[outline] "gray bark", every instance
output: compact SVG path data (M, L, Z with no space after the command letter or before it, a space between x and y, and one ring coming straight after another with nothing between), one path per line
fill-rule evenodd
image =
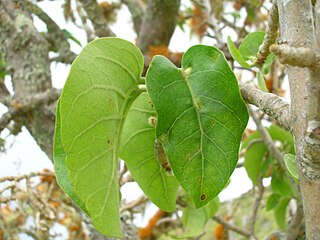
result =
M299 169L300 185L302 195L306 226L306 231L307 239L320 239L320 157L319 153L320 149L320 123L319 119L320 111L319 105L320 99L320 92L319 69L311 69L288 66L288 74L290 86L291 98L291 110L293 134L295 139L296 157ZM313 16L311 1L305 0L279 0L278 3L280 27L280 37L285 40L292 47L301 47L312 48L315 46Z

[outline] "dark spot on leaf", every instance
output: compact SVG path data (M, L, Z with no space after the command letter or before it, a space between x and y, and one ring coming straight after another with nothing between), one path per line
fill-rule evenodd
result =
M203 195L201 195L201 199L202 201L206 199L206 197L203 193Z
M111 142L110 138L109 140L108 138L107 143L110 144Z

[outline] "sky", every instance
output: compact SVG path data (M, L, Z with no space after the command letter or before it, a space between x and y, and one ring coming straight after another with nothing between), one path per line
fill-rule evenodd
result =
M0 153L0 177L3 176L23 174L41 170L45 168L53 170L52 162L48 158L40 149L27 130L23 127L21 133L16 136L9 136L9 131L3 131L1 137L7 139L7 149L5 153ZM61 6L64 1L48 1L38 2L39 6L53 18L59 26L70 31L85 47L86 41L86 37L84 31L80 29L70 22L66 23L63 16ZM252 184L246 173L245 168L235 170L231 177L231 181L229 185L219 196L222 201L237 197L252 188ZM129 12L125 7L119 11L116 23L110 27L118 37L134 42L136 36L133 30ZM184 32L177 27L169 47L173 51L185 51L193 45L199 43L198 38L190 38L190 33L188 29ZM51 68L52 72L53 86L57 88L62 88L67 78L70 67L60 63L52 63ZM143 193L139 188L136 183L129 183L122 187L122 196L129 201L135 199ZM46 27L39 19L35 18L35 24L38 29L42 31L46 31ZM70 41L72 50L77 53L81 52L81 47ZM205 38L201 44L212 45L212 40ZM0 104L0 116L7 109ZM6 77L6 83L10 88L10 79ZM156 207L150 206L151 211L155 211ZM188 1L182 1L183 5ZM233 33L227 34L232 36ZM139 224L143 225L144 221ZM226 33L223 37L227 37Z

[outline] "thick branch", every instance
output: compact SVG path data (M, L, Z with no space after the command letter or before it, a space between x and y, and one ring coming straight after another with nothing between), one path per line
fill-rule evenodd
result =
M25 1L27 6L30 11L36 15L47 25L48 33L48 40L59 53L60 54L59 59L62 62L71 64L76 57L76 54L70 51L70 45L64 33L59 27L41 8L34 4L29 1Z
M266 93L248 84L240 84L240 88L243 99L248 103L252 104L256 106L265 113L276 120L280 126L287 130L291 131L291 124L290 105L280 97L274 94L270 93Z
M96 34L98 37L102 37L115 36L115 35L108 26L106 22L101 9L98 4L96 0L78 0L82 3L83 7L87 13L88 17L92 23L94 27Z
M140 1L142 0L121 0L121 2L127 6L129 11L130 11L134 27L134 29L137 34L137 36L140 32L140 28L142 23L144 12L144 7L142 2Z
M290 46L285 44L283 45L275 45L275 44L270 47L270 51L276 54L281 64L287 64L292 66L303 67L307 67L311 68L320 67L320 58L313 49L300 47L299 48L291 47Z
M268 56L270 52L269 47L275 42L278 35L279 21L278 9L276 0L274 2L269 13L268 25L267 26L266 30L266 34L263 42L259 49L259 51L257 55L258 59L256 61L257 64L263 64Z
M138 45L141 50L144 54L149 52L149 47L152 46L162 46L160 45L168 46L173 33L176 26L177 17L180 4L180 0L149 0L147 8L143 18L138 41Z
M320 141L320 133L320 122L319 118L320 112L319 104L320 100L319 87L320 87L319 70L314 71L304 68L293 67L289 65L287 71L290 85L291 101L291 112L294 117L292 124L293 133L295 140L296 158L299 170L299 182L302 195L306 226L306 239L318 239L320 235L320 171L319 152L316 145L310 144L316 148L307 149L307 136L306 132L315 133L314 137ZM281 38L286 39L289 46L298 48L302 47L307 48L312 48L316 45L314 37L315 33L313 18L313 7L310 1L305 0L301 1L296 1L278 0L279 17Z
M48 91L43 93L38 94L28 99L23 100L23 102L19 102L15 104L16 106L9 109L9 111L3 115L0 119L0 132L9 124L11 120L15 120L15 118L27 113L32 110L37 108L40 105L45 105L55 101L59 98L60 94L60 90L54 89L52 89Z

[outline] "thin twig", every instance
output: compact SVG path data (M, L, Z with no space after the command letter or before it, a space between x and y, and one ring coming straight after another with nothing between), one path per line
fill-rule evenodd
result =
M144 195L141 196L137 199L121 207L120 212L129 211L138 206L147 202L148 198Z
M32 172L28 174L25 174L17 176L9 176L1 177L0 179L0 183L2 182L9 181L13 181L18 182L22 180L24 180L28 178L43 176L54 176L56 175L52 172L43 171L39 172Z
M249 105L249 112L252 118L256 124L258 132L259 132L262 140L263 140L271 154L276 158L282 168L282 169L286 169L285 164L283 159L283 155L276 147L269 133L263 125L262 126L261 120Z
M261 201L263 196L264 190L263 182L261 177L259 177L258 191L256 196L255 200L250 217L248 219L248 229L252 235L253 236L255 236L255 226L258 210L261 205Z
M273 44L274 44L278 35L279 21L278 9L276 0L274 0L271 8L269 14L268 24L266 29L266 33L262 44L259 49L257 56L258 57L256 61L257 64L263 64L267 58L270 52L269 47Z
M231 231L235 232L245 237L250 238L252 237L251 233L246 230L243 229L229 223L222 218L218 216L214 216L213 219L214 220L221 224L226 228Z

